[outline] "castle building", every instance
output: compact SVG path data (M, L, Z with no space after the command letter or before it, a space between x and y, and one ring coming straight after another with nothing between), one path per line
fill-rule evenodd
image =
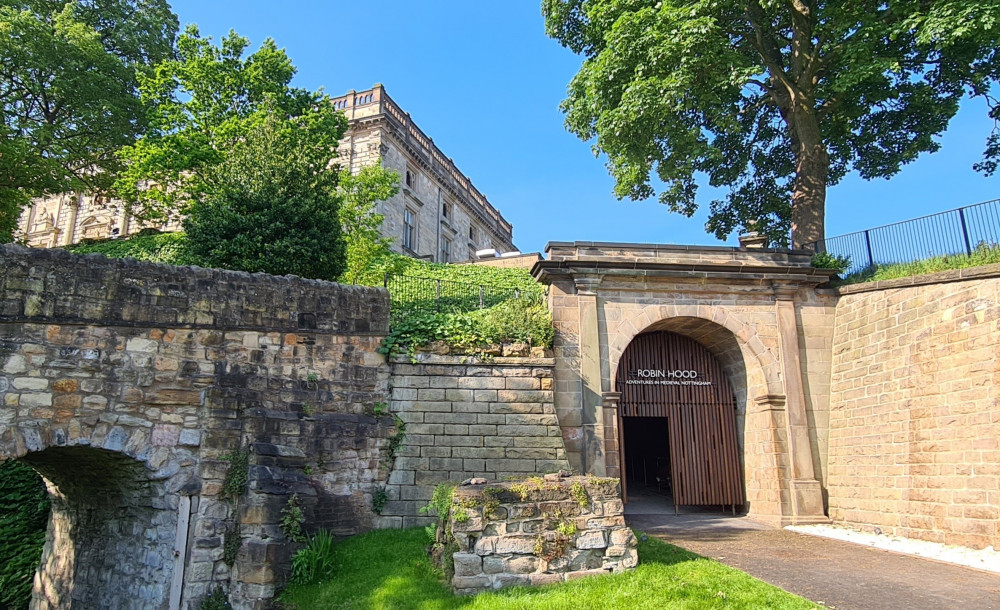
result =
M377 84L367 91L352 91L333 99L333 104L348 117L349 128L338 148L338 163L356 174L364 167L380 162L400 175L399 191L394 197L377 203L376 211L385 217L382 234L394 239L393 249L409 256L440 262L458 262L476 259L476 251L493 250L498 254L514 252L512 226L458 168L386 93L383 85ZM102 239L130 236L149 226L170 232L180 230L180 222L172 221L162 225L153 225L128 217L121 202L78 193L67 193L38 199L24 211L20 220L20 234L29 246L55 247L73 244L85 239Z

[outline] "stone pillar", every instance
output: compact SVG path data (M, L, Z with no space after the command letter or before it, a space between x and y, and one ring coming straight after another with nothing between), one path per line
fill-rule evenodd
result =
M795 296L798 289L795 285L775 284L776 308L780 345L782 370L786 392L785 399L786 417L787 449L791 475L789 482L791 509L790 524L825 522L829 521L825 515L821 485L816 478L810 441L799 349L798 327L795 316Z
M622 478L624 487L624 474L621 468L621 460L622 432L619 426L619 408L621 392L604 392L602 396L604 429L605 462L606 474L611 477Z
M579 337L582 423L584 438L583 464L584 474L592 474L598 476L606 476L604 449L604 424L602 400L602 384L600 338L598 316L597 288L601 281L601 275L583 275L574 277L578 298L580 333Z

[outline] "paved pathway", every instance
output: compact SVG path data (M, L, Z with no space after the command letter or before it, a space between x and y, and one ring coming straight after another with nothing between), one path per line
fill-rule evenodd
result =
M630 503L626 513L630 525L638 530L739 569L774 585L836 610L1000 610L1000 575L840 541L804 535L780 529L773 529L744 518L702 513L674 515L654 508Z

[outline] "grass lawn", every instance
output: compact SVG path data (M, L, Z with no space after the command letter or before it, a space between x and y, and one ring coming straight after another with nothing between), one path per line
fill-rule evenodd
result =
M817 605L722 564L651 538L639 544L640 565L633 572L584 579L538 588L515 588L469 597L454 597L425 553L428 537L424 529L382 530L344 540L337 548L335 576L327 582L288 589L281 598L287 608L308 609L440 610L453 609L476 610L508 609L627 610L664 609L816 609Z

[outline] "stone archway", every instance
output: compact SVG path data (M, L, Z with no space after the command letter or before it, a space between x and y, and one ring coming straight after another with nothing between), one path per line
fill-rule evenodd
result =
M31 609L68 608L158 608L167 607L173 571L178 567L174 552L177 535L177 497L167 493L167 479L155 475L148 465L122 452L82 445L47 448L26 454L19 459L41 475L46 483L52 503L46 541L32 593Z

